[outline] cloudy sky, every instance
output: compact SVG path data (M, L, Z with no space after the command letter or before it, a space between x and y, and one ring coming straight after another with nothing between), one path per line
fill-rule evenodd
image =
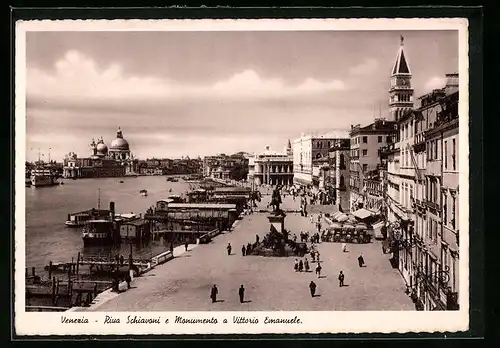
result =
M416 96L443 86L445 73L458 72L458 35L457 31L299 32L28 32L27 37L27 121L27 160L36 160L39 150L47 154L50 148L52 158L61 160L70 150L87 157L92 137L103 137L108 144L116 137L116 129L120 126L134 153L138 158L159 157L203 156L222 152L261 151L267 145L280 152L287 140L299 137L301 133L347 129L353 124L367 124L377 115L387 116L389 75L398 51L400 35L405 37L405 53L413 74L413 84Z

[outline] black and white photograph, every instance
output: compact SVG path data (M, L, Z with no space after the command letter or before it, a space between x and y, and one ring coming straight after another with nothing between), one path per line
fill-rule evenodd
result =
M308 333L462 331L468 328L469 295L468 202L468 97L467 19L296 20L22 21L16 28L16 175L15 288L16 332L24 335L235 333Z

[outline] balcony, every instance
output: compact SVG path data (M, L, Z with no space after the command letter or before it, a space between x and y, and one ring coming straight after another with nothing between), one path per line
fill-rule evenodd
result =
M433 176L441 176L442 161L440 160L430 160L432 161L428 161L426 167L426 175Z
M414 140L414 144L413 146L414 150L416 153L425 151L426 147L425 135L423 132L416 135L415 134Z
M436 203L428 200L425 200L425 204L429 209L433 211L433 213L437 214L437 212L440 212L440 208L439 204Z

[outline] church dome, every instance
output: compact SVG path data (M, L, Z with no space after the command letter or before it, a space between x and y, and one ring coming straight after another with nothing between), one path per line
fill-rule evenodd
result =
M103 154L107 154L108 151L108 147L107 146L104 142L102 138L101 138L97 144L97 145L96 149L98 153Z
M129 151L129 144L123 137L122 132L119 127L116 139L114 139L111 143L110 149L113 150Z

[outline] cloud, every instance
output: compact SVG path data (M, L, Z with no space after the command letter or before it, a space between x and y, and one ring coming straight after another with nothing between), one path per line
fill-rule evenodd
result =
M182 101L182 103L212 101L290 99L325 94L343 90L347 87L339 80L326 81L324 82L309 78L295 85L288 84L280 78L264 78L252 70L245 70L228 77L211 85L188 85L167 79L148 76L129 76L118 63L112 64L106 67L100 67L95 61L79 52L74 50L66 53L64 57L55 63L53 71L47 71L35 68L28 68L27 77L27 97L29 105L43 105L47 108L53 107L57 104L69 108L73 104L80 104L104 108L119 109L131 104L166 104Z
M373 59L369 58L371 59L367 59L362 63L358 65L354 66L349 69L349 73L353 75L364 75L376 71L379 65L377 60Z
M432 77L425 83L424 88L425 89L424 92L429 92L435 89L443 88L444 87L446 83L446 79L443 77Z

